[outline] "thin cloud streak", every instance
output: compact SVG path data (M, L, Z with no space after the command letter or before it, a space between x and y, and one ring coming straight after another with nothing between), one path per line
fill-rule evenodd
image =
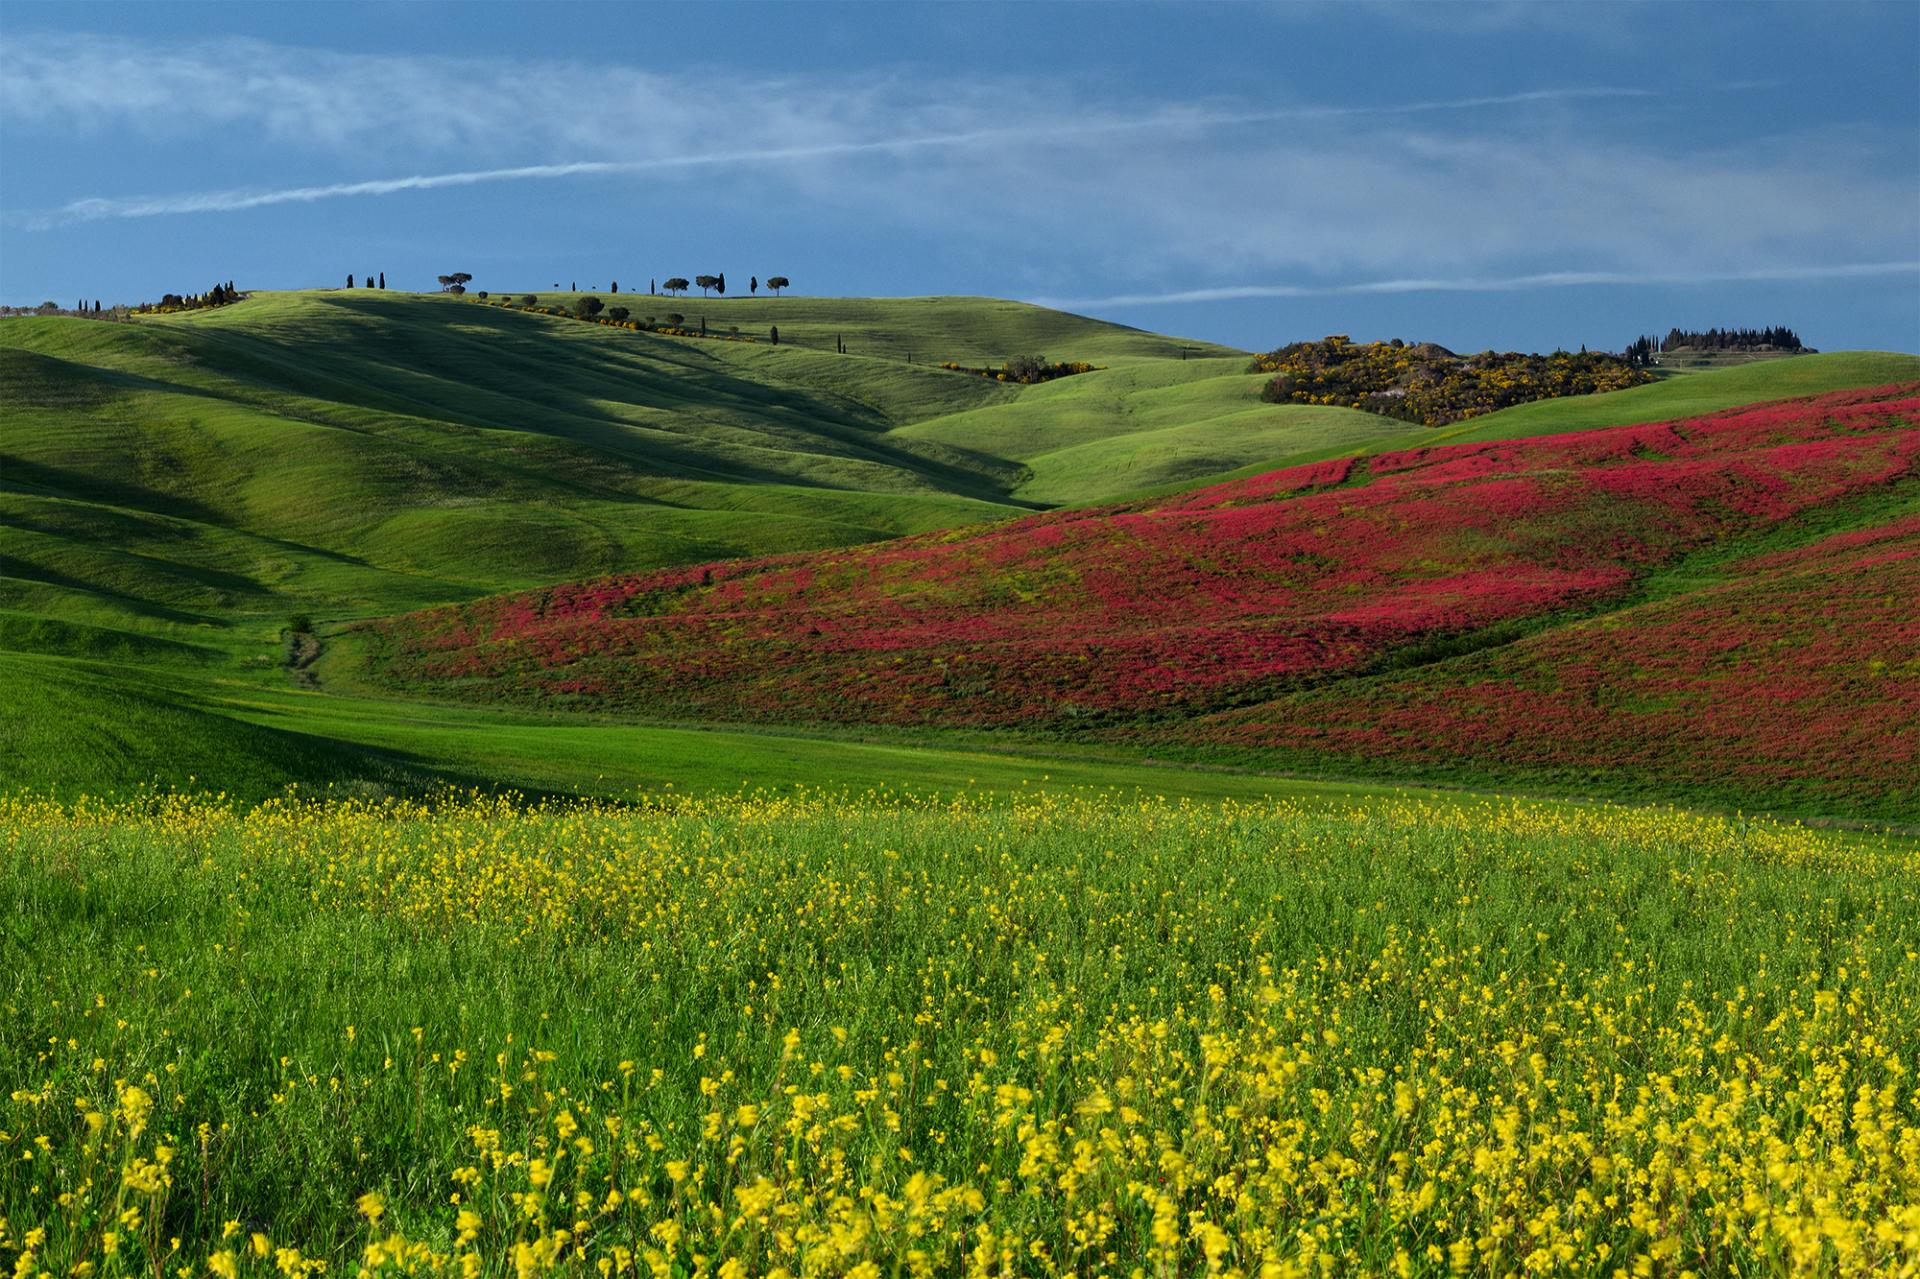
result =
M1032 303L1056 309L1103 308L1261 299L1400 294L1426 292L1496 292L1548 288L1595 286L1659 287L1751 282L1798 282L1920 274L1920 260L1767 268L1737 271L1688 273L1558 272L1502 277L1410 278L1325 285L1245 285L1164 292L1123 294L1097 298L1031 298Z
M25 219L26 229L43 230L73 222L248 210L269 206L447 188L508 181L541 180L907 152L937 148L1111 134L1245 126L1293 120L1422 114L1544 102L1663 96L1656 90L1612 87L1577 87L1401 104L1305 107L1255 112L1165 111L1146 117L1060 124L1028 121L947 133L681 155L629 161L581 160L263 190L238 189L135 197L88 197Z

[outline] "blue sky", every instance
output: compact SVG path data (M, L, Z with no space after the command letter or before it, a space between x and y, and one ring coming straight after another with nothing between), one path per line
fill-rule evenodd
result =
M987 294L1038 300L1137 325L1258 348L1331 332L1435 340L1457 349L1621 346L1636 333L1682 326L1790 324L1820 348L1920 348L1920 4L1058 5L50 4L11 0L0 11L0 301L139 300L232 278L245 287L313 287L380 270L394 287L429 287L442 271L469 270L480 287L519 291L707 273L791 277L800 293Z

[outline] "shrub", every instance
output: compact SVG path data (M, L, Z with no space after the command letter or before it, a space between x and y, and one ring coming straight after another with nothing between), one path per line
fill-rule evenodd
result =
M1426 425L1440 425L1529 401L1621 389L1651 381L1651 375L1610 354L1556 351L1551 355L1485 352L1465 358L1435 344L1392 342L1354 343L1345 335L1333 335L1316 342L1298 342L1257 357L1249 370L1274 374L1261 395L1267 402L1330 405L1355 408Z
M1050 363L1040 356L1021 356L1007 361L997 368L969 367L950 360L941 362L935 366L946 370L966 373L996 381L1034 384L1072 375L1093 371L1100 367L1083 361L1063 361Z

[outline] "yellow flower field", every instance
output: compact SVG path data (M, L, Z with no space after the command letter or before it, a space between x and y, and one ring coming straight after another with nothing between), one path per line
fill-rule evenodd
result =
M5 1033L0 1051L0 1259L15 1275L306 1276L338 1272L695 1276L1920 1274L1920 857L1910 842L1671 812L1540 804L1377 803L1348 810L1047 797L1006 805L864 796L735 797L642 809L453 798L438 804L284 801L240 811L214 801L2 802Z

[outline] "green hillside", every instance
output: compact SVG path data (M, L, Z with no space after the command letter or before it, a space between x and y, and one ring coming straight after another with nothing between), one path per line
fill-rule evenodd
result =
M1432 432L1427 441L1477 441L1496 440L1680 418L1762 401L1817 394L1851 387L1889 384L1920 379L1920 356L1889 352L1837 352L1739 364L1706 370L1670 372L1659 382L1601 396L1564 398L1519 405Z
M1091 502L1129 490L1208 475L1251 464L1272 468L1295 456L1329 450L1344 452L1406 431L1405 423L1340 407L1265 404L1258 399L1264 376L1248 373L1244 356L1120 366L1029 388L1015 398L916 423L897 432L902 438L980 448L1022 463L1027 475L1013 491L1016 497L1052 505Z
M745 336L766 340L770 327L779 327L782 344L832 351L841 342L850 354L901 362L936 363L947 359L969 366L990 366L1024 353L1104 364L1228 356L1245 360L1247 353L1216 344L1169 336L1005 299L960 296L876 298L741 296L742 281L730 295L669 297L600 290L561 291L519 290L495 294L493 300L525 298L530 291L544 305L570 309L577 298L591 294L609 305L626 306L637 319L682 314L692 326L704 318L710 332L723 333L735 327Z
M1148 498L1255 475L1278 466L1351 455L1368 455L1441 444L1504 440L1675 419L1754 403L1847 389L1920 380L1920 356L1893 352L1834 352L1696 371L1669 372L1657 383L1606 394L1535 401L1439 428L1419 427L1358 412L1352 438L1341 438L1328 419L1317 418L1332 437L1325 444L1256 459L1215 473L1144 482L1125 497ZM1286 438L1306 445L1313 432L1303 430ZM1124 447L1122 439L1104 447Z
M454 299L370 292L264 295L232 306L113 325L56 318L14 319L0 327L0 450L9 636L21 646L100 655L152 636L177 645L269 644L288 613L358 617L607 571L848 544L1017 514L1034 504L1018 493L1030 472L996 440L959 431L922 439L899 427L998 405L1009 407L1042 388L1013 387L887 358L639 334ZM1031 349L1181 372L1176 341L1020 304L955 299L785 300L727 303L738 319L774 313L798 335L832 329L978 361Z
M404 788L447 781L602 794L638 782L714 788L739 784L710 763L716 749L752 779L881 778L913 770L947 782L1054 771L1081 784L1146 784L1166 770L982 753L960 742L923 754L919 738L825 743L730 729L722 746L698 730L633 728L582 717L552 721L294 689L282 665L288 618L309 615L326 635L340 623L612 572L847 546L1266 470L1290 462L1500 432L1522 434L1660 417L1807 391L1920 376L1916 357L1847 353L1686 375L1622 395L1527 406L1440 433L1341 408L1263 405L1245 353L993 298L618 298L642 317L677 312L759 338L778 323L781 346L638 333L429 294L319 291L258 295L236 305L116 324L37 316L0 321L0 684L9 692L0 774L7 783L112 789L197 778L257 796L298 778ZM1093 362L1097 371L1037 386L1008 385L930 367L938 359L988 366L1022 353ZM1274 779L1168 781L1172 793L1273 793ZM535 290L550 305L574 296Z
M1337 806L1390 795L1458 802L1473 798L1470 791L1279 777L1245 770L1160 766L1123 752L1012 747L959 735L882 736L878 739L728 727L676 727L623 723L583 716L527 715L292 688L191 676L154 667L140 668L36 655L0 654L0 684L11 698L0 720L0 776L5 786L72 797L123 795L146 789L218 791L241 802L259 802L295 785L359 796L434 792L444 787L627 799L643 793L730 794L746 789L847 788L1009 796L1114 790L1197 800L1283 798L1307 806Z
M403 782L403 770L322 736L245 722L204 704L194 691L175 688L170 680L133 676L132 668L0 653L0 684L9 695L0 742L0 776L9 786L73 795L117 793L146 784L172 789L208 789L251 801L273 794L291 782L320 783L360 779Z

